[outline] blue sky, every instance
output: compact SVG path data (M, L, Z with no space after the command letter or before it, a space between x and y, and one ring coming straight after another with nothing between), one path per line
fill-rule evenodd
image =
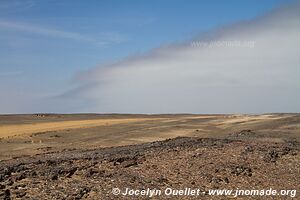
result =
M190 40L204 33L213 31L218 28L255 19L285 4L290 1L277 0L267 1L255 0L243 1L237 0L219 1L215 0L189 1L174 1L169 0L159 1L93 1L27 0L0 0L0 90L2 98L0 109L0 113L49 112L152 112L151 109L134 109L112 109L112 105L103 109L107 104L97 105L101 100L90 97L86 98L76 95L80 103L71 103L66 99L64 103L48 102L43 106L43 99L55 98L77 87L82 87L82 83L76 82L76 77L80 74L103 65L119 62L130 57L135 57L142 54L146 54L153 49L166 45L179 43ZM191 112L192 108L187 109L181 108L178 112ZM161 112L177 112L176 109L168 109ZM251 112L251 110L244 109L240 112ZM201 109L195 109L195 112L201 112ZM97 108L93 106L96 100ZM159 112L155 108L153 112Z

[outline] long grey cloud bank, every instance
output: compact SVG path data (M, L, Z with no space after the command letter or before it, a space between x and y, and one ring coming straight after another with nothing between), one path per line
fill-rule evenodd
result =
M252 113L275 112L300 112L300 77L300 55L300 4L294 4L273 11L256 19L239 23L213 31L188 42L161 47L143 55L136 55L118 62L100 66L78 75L76 79L79 88L67 93L63 96L68 96L86 99L93 107L90 111L99 112L156 113Z

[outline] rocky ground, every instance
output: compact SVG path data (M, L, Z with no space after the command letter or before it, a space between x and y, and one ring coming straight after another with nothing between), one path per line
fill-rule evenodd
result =
M209 189L266 189L270 188L277 189L291 189L300 191L300 146L298 141L290 139L280 142L244 139L253 135L252 130L244 130L233 134L227 138L219 139L192 137L180 137L163 141L128 146L87 150L73 150L54 152L3 161L0 164L0 199L127 199L150 199L145 196L132 197L112 194L112 188L119 188L122 192L127 188L136 189L158 189L173 188L178 189L187 188L197 188L204 192L201 196L154 196L153 199L233 199L231 196L212 196L208 194ZM268 198L241 196L234 199L289 199L289 196L269 196ZM300 199L298 194L294 199Z

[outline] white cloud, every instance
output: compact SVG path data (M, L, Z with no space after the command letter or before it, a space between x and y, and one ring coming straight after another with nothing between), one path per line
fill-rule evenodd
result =
M12 21L0 20L0 29L5 29L19 31L28 32L42 35L54 37L65 38L69 39L82 40L91 41L93 40L89 37L82 35L81 34L72 32L64 31L56 29L43 27L31 24L25 23L21 23Z
M230 41L249 42L254 42L254 48L242 46L235 46L191 47L191 41L179 44L158 48L144 55L137 55L119 62L100 66L78 75L77 80L80 85L79 89L72 91L67 95L76 94L78 98L86 98L96 104L93 111L104 112L156 113L177 112L210 113L255 112L300 112L300 106L299 102L300 96L300 81L299 77L300 71L299 63L300 41L300 4L295 5L283 7L259 18L219 29L207 35L193 39L199 42L226 42Z
M97 37L93 37L85 35L80 33L62 30L56 29L57 28L47 27L43 26L29 23L24 23L13 21L5 20L1 20L0 18L0 30L5 30L24 33L22 32L24 32L50 37L66 39L75 40L86 42L88 42L95 45L101 46L105 46L113 44L117 44L126 41L125 37L119 33L115 32L108 32L110 31L102 32L97 34Z

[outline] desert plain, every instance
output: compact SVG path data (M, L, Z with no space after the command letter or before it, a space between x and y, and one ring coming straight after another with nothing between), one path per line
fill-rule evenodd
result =
M271 188L280 190L285 189L300 191L300 144L300 114L280 114L273 113L257 115L198 115L186 114L144 115L122 114L54 114L0 115L0 199L132 199L132 196L113 195L112 191L114 187L124 191L128 188L136 189L147 188L199 188L204 192L202 196L176 196L171 199L232 199L232 196L212 196L205 193L210 189L266 189ZM300 196L268 196L268 199L296 199ZM262 199L257 196L239 196L234 199ZM170 199L166 196L156 196L152 199ZM135 199L149 199L149 197L139 196Z

